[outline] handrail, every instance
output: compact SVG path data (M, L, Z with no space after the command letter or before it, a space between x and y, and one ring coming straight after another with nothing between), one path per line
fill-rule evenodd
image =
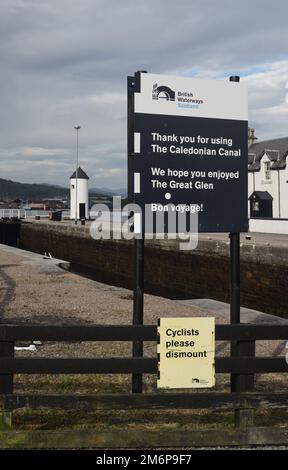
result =
M135 326L129 325L77 325L70 326L62 325L58 326L44 325L30 325L0 324L0 341L16 341L31 340L54 341L157 341L157 325L150 325ZM227 324L215 325L215 333L216 341L232 341L236 340L243 341L266 340L288 340L288 323L286 324L237 324L233 325Z

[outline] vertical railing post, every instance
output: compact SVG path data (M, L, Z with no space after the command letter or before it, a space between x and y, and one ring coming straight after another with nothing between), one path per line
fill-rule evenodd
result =
M13 374L1 374L0 370L0 396L1 394L5 395L13 393ZM0 341L0 358L9 358L14 357L14 342L8 341ZM4 430L11 427L12 423L12 413L1 408L0 413L0 430Z
M236 427L246 428L253 425L254 419L254 412L253 408L241 407L243 408L235 409L235 414L234 418ZM243 375L235 375L233 385L233 391L238 392L248 392L254 390L254 374L247 374ZM234 355L241 357L255 357L255 340L245 341L237 341L237 347Z

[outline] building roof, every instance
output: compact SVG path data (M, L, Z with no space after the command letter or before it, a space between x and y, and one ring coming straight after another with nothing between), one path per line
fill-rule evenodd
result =
M259 171L260 167L261 159L265 153L271 161L271 170L276 169L282 169L286 168L286 158L288 154L288 137L284 137L284 138L262 141L253 144L249 147L248 154L248 171Z
M273 198L268 191L254 191L249 198L250 199L257 199L255 198L262 200L272 200Z
M79 179L89 179L88 175L84 172L80 166L78 168L77 174L78 172L77 177ZM72 175L71 175L70 179L76 179L76 169Z

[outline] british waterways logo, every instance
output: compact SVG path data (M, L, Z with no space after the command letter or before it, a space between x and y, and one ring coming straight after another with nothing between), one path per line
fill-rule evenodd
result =
M163 85L159 86L157 83L153 85L152 92L152 100L159 100L161 99L167 101L176 101L176 105L177 107L198 109L200 105L202 105L204 101L201 99L196 98L192 92L182 91L177 91L177 96L175 91L168 87Z
M166 86L158 86L158 84L154 84L153 86L152 93L152 99L156 100L163 99L167 101L175 101L175 92L170 88Z

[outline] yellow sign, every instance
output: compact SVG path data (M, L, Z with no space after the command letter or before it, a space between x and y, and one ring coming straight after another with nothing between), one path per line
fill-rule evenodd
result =
M157 388L202 388L213 387L215 384L215 319L211 317L201 318L196 317L190 318L160 318L158 324L158 331L159 339L157 347L158 359L158 375Z

